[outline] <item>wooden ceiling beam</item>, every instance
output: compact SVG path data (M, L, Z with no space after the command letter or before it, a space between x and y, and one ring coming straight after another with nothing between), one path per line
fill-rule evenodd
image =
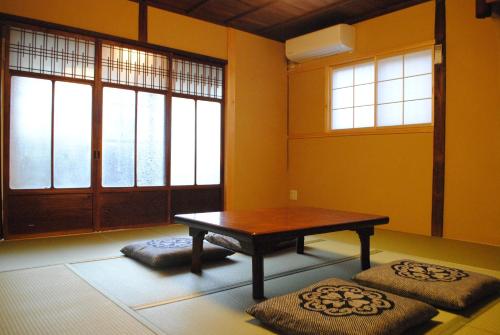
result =
M257 11L264 8L269 6L272 4L277 2L277 0L271 0L259 6L256 6L244 12L234 16L224 21L224 24L229 25L230 25L230 22L235 21L233 20L239 19Z
M186 14L190 14L196 10L204 6L209 2L212 0L203 0L194 5L190 8L186 10Z

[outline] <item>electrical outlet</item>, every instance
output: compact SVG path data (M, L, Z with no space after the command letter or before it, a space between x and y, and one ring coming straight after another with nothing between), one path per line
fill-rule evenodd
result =
M290 190L290 195L289 193L290 200L292 200L296 201L298 198L298 191L296 190Z

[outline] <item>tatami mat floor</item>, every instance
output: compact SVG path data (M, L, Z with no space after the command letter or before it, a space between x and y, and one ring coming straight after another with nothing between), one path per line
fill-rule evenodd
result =
M0 334L149 334L269 334L273 333L243 311L255 302L251 299L251 267L249 258L239 254L232 255L230 260L207 266L202 277L191 274L186 267L160 271L154 271L121 255L120 248L129 242L171 235L187 234L185 227L177 225L159 227L32 240L0 242ZM334 276L347 279L359 271L359 244L356 234L347 232L311 236L306 240L306 255L300 256L289 250L265 259L265 294L269 297L290 292L320 280ZM372 261L373 265L403 258L410 258L459 267L500 277L500 248L496 247L381 230L377 230L372 240ZM442 311L429 323L409 332L411 334L500 334L500 299L496 297L460 314Z

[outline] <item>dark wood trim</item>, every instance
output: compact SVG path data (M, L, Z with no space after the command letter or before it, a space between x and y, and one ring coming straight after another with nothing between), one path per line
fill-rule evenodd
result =
M147 43L148 38L148 8L147 1L145 0L139 0L139 7L138 28L138 39L139 41Z
M476 18L480 19L489 17L492 15L492 11L491 4L486 2L486 0L476 0L476 7L475 5L476 13L475 11Z
M445 167L445 136L446 96L446 30L445 7L445 0L436 0L435 15L435 41L436 45L440 45L442 50L442 63L434 65L434 126L433 149L433 172L432 195L432 213L431 230L432 236L443 237L444 199Z
M111 35L83 29L68 26L44 21L2 13L0 13L0 23L15 25L23 24L37 27L37 29L43 28L55 30L62 33L66 32L67 33L80 35L82 38L89 37L116 42L139 48L144 48L156 50L162 52L172 53L180 57L186 57L191 60L210 63L216 65L223 65L227 64L227 60L217 58L176 49L163 46Z
M5 82L4 71L7 67L5 62L6 60L6 53L7 47L6 38L8 30L6 26L0 24L0 112L1 110L0 119L4 111L5 103L4 94ZM1 194L0 201L0 240L4 238L4 223L3 210L4 206L3 201L5 194ZM0 190L4 190L4 179L0 177ZM3 130L0 126L0 140L3 135Z
M3 94L2 98L3 106L3 127L2 131L3 141L3 154L2 158L3 162L3 173L2 177L3 185L3 200L2 198L3 214L3 235L5 239L9 239L8 214L9 209L7 203L9 184L9 178L8 180L10 166L9 162L10 140L10 101L11 83L9 65L9 54L7 51L9 48L10 38L7 25L3 25L3 31L5 47L3 70Z
M210 0L202 0L200 1L188 9L186 10L186 14L189 14L202 7L207 4Z

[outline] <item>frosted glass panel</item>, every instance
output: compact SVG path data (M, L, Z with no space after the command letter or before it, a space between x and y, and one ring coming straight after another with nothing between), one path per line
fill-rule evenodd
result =
M353 88L351 87L346 87L348 88L337 89L333 90L332 95L332 108L335 109L341 108L352 107L353 105Z
M354 70L355 76L354 84L356 85L369 83L373 83L374 81L374 62L369 62L371 63L367 63L356 65Z
M398 102L403 100L403 79L398 79L396 80L387 81L378 83L377 100L378 103Z
M333 71L332 86L333 89L346 87L354 85L353 84L353 67L346 67L348 68L337 69Z
M196 182L198 185L209 184L220 184L220 167L221 125L221 103L205 101L197 101L197 106L196 129L197 133L196 140L197 145L196 176Z
M403 56L392 57L383 59L378 61L378 81L393 79L398 78L403 78Z
M375 126L374 125L374 106L372 105L373 106L355 107L354 110L354 128L371 127Z
M354 89L354 106L374 105L374 84L364 84L366 85L355 86Z
M138 92L137 100L137 186L164 186L166 181L165 164L165 95L143 92Z
M13 76L11 82L10 130L10 177L9 184L11 189L38 189L51 187L51 131L52 83L48 80L20 77Z
M91 146L92 112L92 87L88 85L63 82L55 82L54 107L54 188L83 188L90 187L91 181Z
M404 99L407 100L420 99L427 98L431 98L432 94L432 75L431 74L427 75L423 75L414 77L405 78L404 87Z
M171 185L194 185L195 161L195 101L192 99L188 99L173 97L172 100L171 150Z
M377 114L377 126L386 126L403 125L403 102L399 102L395 103L380 105L378 105Z
M103 114L102 137L102 185L105 187L129 187L134 186L134 161L135 139L135 91L105 87L103 90Z
M344 129L353 128L353 108L348 108L344 109L341 109L333 110L332 115L332 129Z
M413 76L415 75L432 73L433 62L432 59L432 50L427 50L405 55L404 58L404 72L405 77L409 76Z
M409 101L404 103L404 124L411 124L432 123L432 99L426 99L424 100Z

